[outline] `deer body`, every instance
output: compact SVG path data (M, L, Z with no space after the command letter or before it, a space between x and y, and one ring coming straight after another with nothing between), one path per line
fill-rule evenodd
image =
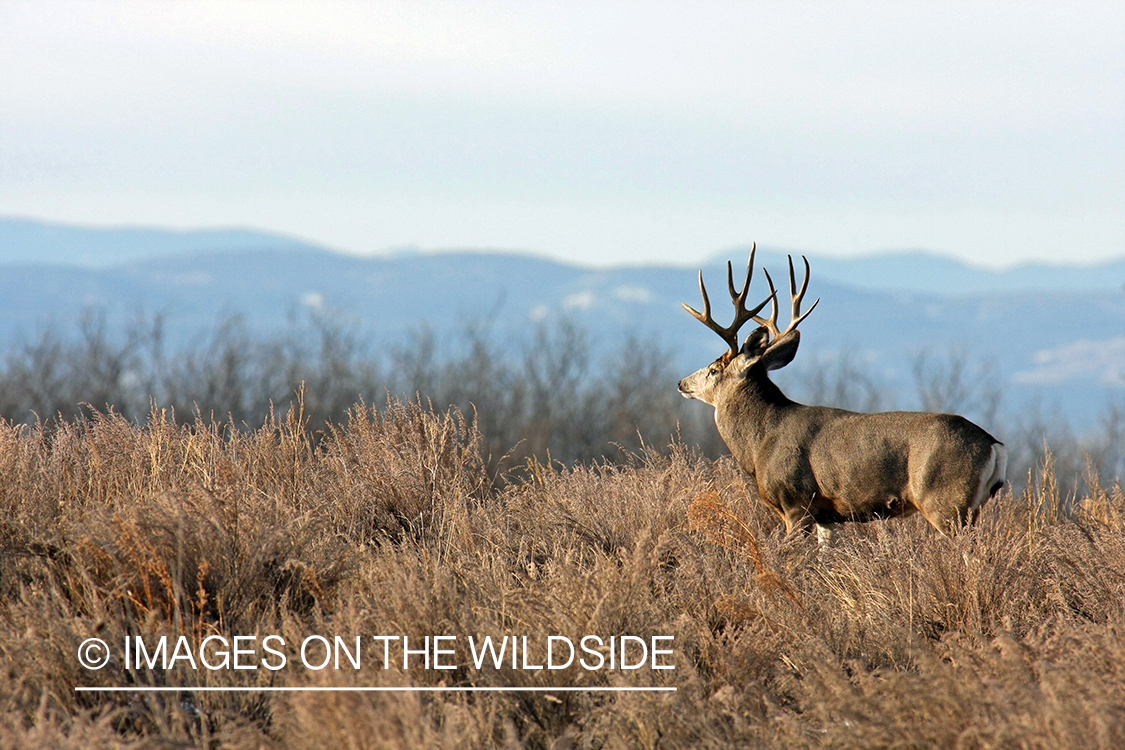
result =
M771 297L750 312L743 305L752 274L753 253L742 294L736 294L729 265L728 278L736 313L734 325L720 329L710 316L710 306L700 277L705 313L688 310L731 343L731 349L707 367L680 381L679 389L685 397L698 399L714 406L717 430L741 467L755 479L761 499L780 514L788 530L823 531L835 523L904 516L919 512L937 529L974 522L982 504L1003 486L1006 458L1003 445L984 430L961 416L915 412L861 413L820 406L806 406L788 399L768 377L768 371L785 366L795 356L799 343L800 302L808 282L807 260L805 282L798 294L790 262L790 285L793 302L793 320L784 332L777 328L776 292L770 279ZM737 344L737 328L749 319L765 324L750 334L740 348ZM769 321L755 315L771 299L775 301Z

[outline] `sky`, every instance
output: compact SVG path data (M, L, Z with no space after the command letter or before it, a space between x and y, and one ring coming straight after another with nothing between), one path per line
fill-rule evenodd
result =
M0 214L99 226L250 227L286 233L362 255L407 247L517 249L586 264L685 263L749 242L842 257L908 247L926 249L995 268L1028 261L1089 262L1125 256L1125 3L1115 2L578 2L68 2L0 0Z

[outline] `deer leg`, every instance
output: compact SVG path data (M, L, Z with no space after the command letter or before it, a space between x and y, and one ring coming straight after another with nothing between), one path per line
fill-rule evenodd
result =
M826 523L825 524L817 523L816 528L818 547L822 549L828 548L832 546L835 539L836 524Z
M799 531L809 536L813 533L814 521L804 508L796 507L789 507L781 514L786 525L787 535L792 536Z
M976 503L975 490L967 487L943 491L937 498L931 497L922 509L922 513L930 524L945 536L957 534L960 530L976 524L982 503Z
M922 513L930 525L944 536L951 536L968 524L966 514L968 510L964 504L952 499L946 502L936 502L932 500L923 507Z

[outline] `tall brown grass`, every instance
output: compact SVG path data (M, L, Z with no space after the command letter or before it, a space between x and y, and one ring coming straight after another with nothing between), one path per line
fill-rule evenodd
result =
M26 427L0 422L0 744L6 747L453 748L500 747L804 747L1117 748L1125 746L1125 498L1119 485L1105 486L1090 469L1087 493L1071 498L1060 492L1048 461L1019 496L1004 493L987 506L978 526L945 538L915 518L847 527L831 550L785 536L730 459L708 460L682 446L574 468L533 460L500 477L472 418L393 400L380 411L357 405L346 422L314 436L299 405L253 431L206 420L182 425L159 410L140 426L112 412ZM452 671L388 669L365 659L362 669L255 671L124 668L118 659L96 672L78 665L77 646L91 636L119 645L125 637L270 635L298 644L306 635L506 635L673 635L675 671L474 669L463 661ZM191 686L675 686L675 693L211 693ZM77 693L75 686L174 686L182 693Z

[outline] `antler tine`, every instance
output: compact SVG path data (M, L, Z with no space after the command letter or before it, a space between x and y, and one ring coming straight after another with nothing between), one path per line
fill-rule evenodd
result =
M804 276L799 293L796 288L795 277L792 256L789 256L789 272L792 304L791 311L791 322L785 332L795 329L799 323L809 315L819 302L819 297L804 314L800 314L800 305L807 290L810 277L810 266L806 256L801 255L805 268Z
M787 257L788 261L789 281L791 297L791 319L799 316L799 307L807 288L809 277L809 270L807 258L802 256L806 266L806 270L800 291L797 290L796 285L793 259L791 255Z
M756 252L756 242L753 242L750 254L748 261L746 278L741 293L737 293L734 285L733 276L733 269L731 261L728 261L728 285L730 296L737 306L744 305L751 281L752 277L754 260Z
M769 320L756 316L754 318L755 322L767 328L772 338L776 340L781 334L777 326L778 309L777 296L777 290L768 271L763 268L771 294L767 301L772 301L771 310L771 314Z
M704 305L704 311L701 313L685 303L682 303L682 307L686 310L698 320L711 327L714 322L711 313L709 298L704 284L702 270L699 271L699 286Z
M700 270L698 276L698 281L700 290L704 305L703 317L713 320L711 316L711 310L709 298L705 287L702 269Z
M800 289L797 288L792 256L788 257L789 272L789 281L791 300L791 319L785 330L778 329L777 320L779 307L774 295L771 316L768 320L755 316L754 320L767 328L771 335L773 341L795 329L815 308L819 302L819 297L805 313L800 313L800 306L808 286L810 275L810 266L806 257L802 256L805 267L805 274ZM776 289L768 272L763 268L772 294L776 295Z

